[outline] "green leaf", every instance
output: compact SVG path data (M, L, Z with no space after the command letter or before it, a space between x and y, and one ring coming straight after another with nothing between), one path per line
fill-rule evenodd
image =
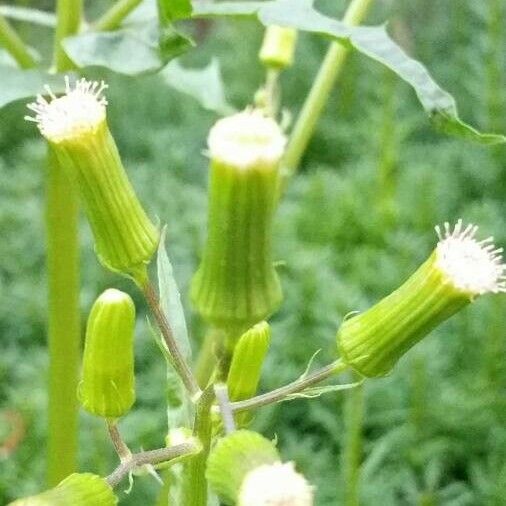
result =
M14 20L26 22L43 26L52 27L56 27L56 17L54 14L35 9L15 6L2 5L0 8L0 15Z
M179 19L186 19L191 17L192 11L192 5L190 0L158 0L158 6L160 17L163 23L170 22Z
M262 2L260 1L244 2L239 1L235 2L215 2L205 1L203 2L195 2L193 6L193 17L204 17L227 16L252 16L258 13L259 10L267 4L273 2Z
M168 321L175 339L182 353L187 361L191 356L191 350L185 317L178 287L174 277L172 265L165 249L165 239L166 229L163 228L158 249L157 262L157 269L159 289L160 306Z
M351 45L357 50L391 69L402 79L413 87L421 103L436 127L443 132L485 144L493 144L506 142L506 136L493 134L483 134L465 123L459 118L456 105L452 96L438 85L424 66L419 62L410 57L389 36L384 26L370 27L354 27L348 26L339 21L323 15L313 8L313 0L279 0L268 2L258 10L259 20L266 26L274 24L293 27L300 30L322 34Z
M1 108L12 102L33 97L40 93L44 94L44 85L48 84L55 93L63 92L65 88L64 82L61 76L50 74L46 72L37 70L22 70L15 68L7 66L0 66L0 75L2 76L0 82L0 108Z
M187 38L179 33L171 26L160 28L155 20L144 24L131 24L121 29L111 32L89 32L65 39L63 43L66 53L78 67L100 66L108 68L118 73L128 75L136 75L155 72L164 67L170 60L183 53L192 46L192 42Z
M198 69L191 69L182 67L178 60L174 60L160 73L165 83L173 88L194 98L204 109L215 112L222 115L230 114L234 110L226 101L220 67L217 59L212 59L210 63L205 67Z

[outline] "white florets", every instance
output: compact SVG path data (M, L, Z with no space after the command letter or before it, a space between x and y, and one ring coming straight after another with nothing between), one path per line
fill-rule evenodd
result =
M35 122L43 136L52 142L56 143L66 139L74 138L84 133L94 130L101 122L105 120L107 100L102 95L103 90L107 88L105 82L87 81L83 78L77 81L72 89L68 76L65 76L66 91L64 95L56 97L48 86L45 87L50 100L38 94L36 102L30 103L27 107L34 112L35 116L25 116L26 120Z
M293 463L279 463L281 462L270 465L263 465L253 470L247 474L240 488L238 506L313 506L313 489L302 475L296 472Z
M261 110L248 109L244 111L218 121L211 130L208 139L208 144L211 158L242 169L246 169L264 164L270 165L278 163L283 154L286 143L286 139L279 126L273 119L266 116Z
M496 248L491 237L478 242L475 238L478 227L471 224L464 227L461 218L452 230L448 222L444 224L444 230L437 226L436 231L440 240L436 249L437 266L445 273L456 288L468 293L473 296L490 293L506 292L506 267L502 259L502 248Z

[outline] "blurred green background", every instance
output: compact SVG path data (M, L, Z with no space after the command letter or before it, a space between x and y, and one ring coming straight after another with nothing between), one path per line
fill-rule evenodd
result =
M276 217L275 246L286 297L282 309L272 318L273 342L263 374L262 390L274 388L299 376L314 352L321 348L315 363L327 364L336 355L335 334L344 314L365 308L400 284L430 252L436 241L433 225L460 218L480 224L482 236L494 234L499 244L506 245L506 147L483 148L433 132L412 91L388 71L358 54L351 54L296 178L292 182ZM388 378L366 382L365 395L364 447L360 491L363 505L506 505L506 297L496 296L477 301L410 352ZM23 122L24 104L18 103L0 111L0 503L42 489L44 482L47 358L45 344L46 289L43 224L44 146L33 125ZM168 225L168 248L183 295L196 350L204 330L187 301L188 287L205 238L207 161L203 153L207 131L215 119L187 97L169 88L156 76L125 78L96 69L90 76L107 79L110 123L131 179L150 212ZM488 129L506 132L506 4L501 0L379 0L367 22L390 21L390 32L408 51L428 66L435 78L457 98L463 118ZM313 400L299 400L259 410L253 426L269 437L278 436L283 457L294 460L317 488L317 506L340 505L343 500L341 453L346 436L343 420L344 393L335 393ZM161 446L164 434L164 361L147 329L142 302L130 284L102 269L95 258L88 225L82 220L82 297L83 323L93 299L108 286L129 290L138 303L137 362L137 404L120 425L133 449ZM192 23L198 47L183 59L190 65L203 65L216 55L222 66L228 100L238 108L246 106L264 77L256 59L263 30L253 21ZM283 76L283 105L295 116L329 43L317 36L300 36L296 65ZM81 469L107 475L116 464L101 420L81 414ZM152 504L159 485L150 477L137 478L130 496L121 493L123 505ZM51 41L48 29L19 25L22 34L42 51ZM329 13L342 12L345 2L329 1L317 4ZM111 1L94 2L90 12L101 12ZM50 10L53 2L38 0L31 5ZM13 427L20 437L13 445Z

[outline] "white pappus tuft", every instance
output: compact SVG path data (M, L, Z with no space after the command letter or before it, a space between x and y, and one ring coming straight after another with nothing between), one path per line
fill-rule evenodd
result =
M92 131L105 119L107 100L101 95L107 86L104 82L88 81L83 78L75 82L72 88L68 75L65 78L66 90L64 95L57 97L46 84L45 88L49 99L39 94L35 102L28 104L28 108L35 113L35 116L25 116L25 120L35 122L43 136L53 143L57 143L66 139L74 138L84 133Z
M436 261L438 266L447 276L451 282L456 288L473 296L489 293L506 292L506 266L503 262L502 253L504 249L495 247L493 237L478 241L475 237L478 229L476 225L470 224L464 227L462 219L459 219L453 229L447 221L442 228L436 225L435 229L439 238L439 242L436 249Z
M220 120L212 127L208 139L208 145L211 158L240 169L247 169L265 164L271 166L278 163L284 152L286 139L279 126L272 118L266 116L262 111L254 109L248 109Z
M313 506L313 489L302 474L297 473L292 462L284 463L279 462L269 465L263 465L254 469L247 474L240 488L238 506Z

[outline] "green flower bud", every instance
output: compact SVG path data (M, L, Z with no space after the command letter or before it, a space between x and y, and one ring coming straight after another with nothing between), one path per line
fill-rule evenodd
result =
M95 240L97 254L101 262L111 270L135 276L142 272L156 250L160 233L147 216L139 201L123 167L118 150L106 122L106 100L100 95L107 85L80 79L72 90L66 77L67 93L57 99L48 88L50 102L41 96L29 108L35 112L35 118L25 118L36 122L41 133L47 139L56 159L79 189Z
M218 328L243 331L273 313L280 304L282 297L280 282L274 268L271 247L273 217L277 203L280 173L279 163L284 150L285 138L277 124L257 110L247 110L231 117L220 120L211 130L208 142L211 159L211 169L209 198L208 237L201 264L193 280L191 294L195 306L205 319Z
M104 479L96 475L88 473L81 474L72 474L55 487L38 495L14 501L8 506L113 506L117 505L118 501L112 489Z
M227 380L228 392L231 401L237 401L247 399L254 396L256 394L260 378L262 366L269 347L271 334L269 325L264 321L254 326L241 336L235 346ZM236 423L240 426L248 422L249 417L248 413L239 413L235 415Z
M297 32L294 28L289 28L272 25L266 29L262 46L259 55L260 60L265 66L279 69L283 69L291 66L293 62L297 36Z
M108 289L97 299L92 308L88 321L83 362L82 380L79 386L78 396L83 408L87 411L95 415L108 418L118 418L127 413L135 401L135 386L133 340L135 320L135 306L130 296L118 290Z
M210 454L207 464L206 476L211 487L225 504L235 504L242 484L247 474L258 467L275 463L281 461L274 443L255 432L244 430L239 430L220 439Z
M482 294L506 291L505 276L506 267L502 262L501 249L495 249L492 237L479 242L474 238L478 227L471 225L464 228L460 219L452 231L447 222L443 231L436 227L440 241L427 261L398 289L367 311L346 320L338 331L338 345L343 360L361 374L368 377L382 376L390 372L394 365L407 351L436 327Z

